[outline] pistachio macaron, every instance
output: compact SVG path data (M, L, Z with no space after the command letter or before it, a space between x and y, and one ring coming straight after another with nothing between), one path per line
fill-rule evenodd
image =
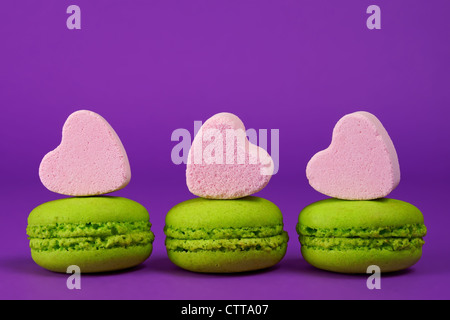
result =
M273 203L265 199L257 197L247 197L242 199L232 200L216 200L197 198L180 203L171 209L166 216L166 224L164 229L166 236L165 244L169 258L175 265L190 271L208 273L231 273L258 270L273 266L282 260L286 252L288 239L288 235L283 229L283 218L280 209Z
M365 201L350 201L331 198L313 203L301 211L297 228L301 245L301 251L304 258L308 263L320 269L342 273L366 273L369 266L374 265L380 267L381 272L391 272L406 269L416 264L422 257L423 238L427 231L421 211L413 205L403 201L385 198Z
M145 207L136 202L125 198L104 196L98 197L66 198L45 203L35 208L30 214L28 219L27 234L30 241L31 254L32 258L37 264L46 269L57 272L66 272L67 268L72 265L78 266L82 273L91 273L113 271L129 268L141 264L151 255L154 237L149 220L149 214Z

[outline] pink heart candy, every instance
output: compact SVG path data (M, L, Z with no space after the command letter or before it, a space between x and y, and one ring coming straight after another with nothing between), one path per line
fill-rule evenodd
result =
M81 110L70 115L64 124L61 144L54 150L48 153L43 159L40 165L39 174L41 181L47 189L57 193L72 196L91 196L109 193L124 188L129 182L131 178L130 166L126 152L119 138L113 129L103 117L91 111Z
M400 181L400 171L398 157L394 145L387 132L379 120L373 115L367 112L356 112L345 116L335 125L331 145L325 150L321 151L314 155L307 165L306 174L310 184L317 191L331 197L348 200L370 200L385 197L395 189Z
M200 197L212 199L236 199L251 195L263 189L268 183L274 171L274 163L270 156L264 149L250 143L247 138L244 123L236 116L229 113L220 113L207 120L200 129L194 140L188 156L188 163L186 172L187 186L192 193Z

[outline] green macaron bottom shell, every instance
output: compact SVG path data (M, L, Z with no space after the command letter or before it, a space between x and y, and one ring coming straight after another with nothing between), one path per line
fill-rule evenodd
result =
M423 238L427 233L422 214L415 206L399 200L383 198L378 200L362 201L353 201L334 199L328 199L316 202L301 211L297 228L301 245L301 253L306 262L317 268L333 272L353 274L366 273L369 266L377 265L383 273L404 270L414 265L421 259L424 242Z
M176 239L170 238L166 239L166 246L170 260L178 266L191 271L209 273L227 273L242 272L262 269L270 267L276 264L282 260L286 252L287 248L288 236L286 232L282 232L281 234L274 236L259 238L239 238L194 240Z
M403 270L413 266L421 259L422 253L422 249L416 249L397 251L374 249L358 249L336 250L324 250L306 247L302 245L301 249L302 257L310 264L319 269L340 273L353 274L366 274L369 266L375 265L379 267L382 273L387 273Z
M273 266L280 262L285 255L287 248L287 244L285 243L278 248L268 251L256 249L244 250L218 250L184 251L178 251L168 250L168 257L177 266L189 271L203 273L237 273L265 269Z
M31 251L31 255L36 264L50 271L62 273L66 273L69 266L74 265L78 266L82 273L98 273L116 271L122 270L138 266L149 258L152 252L153 247L150 243L146 245L118 248L91 250L65 251Z
M177 266L190 271L204 273L233 273L253 271L272 267L282 260L286 253L289 236L283 229L283 219L279 208L268 200L256 197L247 197L242 199L230 200L216 200L197 198L183 202L171 209L166 217L166 225L164 229L166 236L165 243L169 259Z
M40 266L51 271L65 273L68 267L74 265L78 266L82 273L92 273L116 271L137 266L149 258L153 250L154 235L152 231L147 210L141 205L131 200L117 197L102 197L69 198L48 202L34 209L28 219L27 233L30 245L32 259Z

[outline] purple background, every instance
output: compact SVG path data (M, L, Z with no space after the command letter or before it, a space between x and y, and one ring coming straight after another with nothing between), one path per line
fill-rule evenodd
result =
M153 1L20 0L3 2L0 20L0 148L1 152L0 269L0 299L377 299L450 299L450 267L448 227L450 220L446 203L449 191L450 130L448 125L450 94L449 85L450 29L448 20L449 0L421 1L352 0L340 1L253 0ZM184 166L171 163L170 154L175 143L170 140L173 129L185 128L193 132L193 123L223 111L239 115L249 129L280 129L280 171L259 195L276 203L284 213L286 229L291 237L286 258L275 267L265 271L235 275L210 275L190 273L174 266L165 254L163 229L165 214L173 205L193 197L185 185ZM366 276L341 275L318 270L308 265L301 257L295 227L300 209L325 197L309 187L304 170L311 155L328 146L334 125L344 114L364 109L378 116L389 132L398 151L403 179L391 197L411 202L422 210L429 230L422 260L410 270L382 276L382 291L366 289ZM103 115L117 131L129 154L133 177L129 186L114 194L137 200L149 209L156 239L153 255L146 263L130 271L82 277L82 291L68 290L66 284L67 275L51 273L35 265L31 259L25 232L28 214L38 204L62 197L45 189L39 181L38 166L43 156L60 143L62 125L69 114L80 109L89 109ZM66 8L72 4L80 5L82 12L82 31L69 31L66 27ZM373 3L382 8L382 30L369 31L366 27L366 9Z

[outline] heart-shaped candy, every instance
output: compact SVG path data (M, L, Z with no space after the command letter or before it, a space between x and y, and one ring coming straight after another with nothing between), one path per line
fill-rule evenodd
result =
M394 190L400 181L400 171L397 153L390 137L380 121L372 114L362 111L346 115L335 125L331 145L325 150L321 151L314 155L307 165L306 174L310 184L317 191L331 197L348 200L370 200L385 197Z
M188 188L196 196L211 199L235 199L249 196L263 189L268 183L274 171L274 164L269 154L263 149L249 142L244 125L238 117L229 113L221 113L213 116L204 123L195 137L189 152L186 174Z
M91 196L109 193L123 188L129 183L131 176L130 166L126 152L117 134L104 118L93 112L85 110L81 110L70 115L64 124L61 143L57 148L46 155L40 164L39 173L40 178L45 187L51 191L61 194L72 196Z

